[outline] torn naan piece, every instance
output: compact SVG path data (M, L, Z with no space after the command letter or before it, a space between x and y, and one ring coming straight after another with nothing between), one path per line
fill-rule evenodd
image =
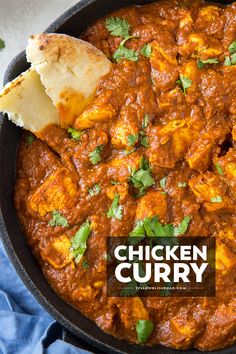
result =
M34 70L40 75L41 81L45 88L47 95L51 98L54 105L58 110L60 119L60 125L63 127L71 126L75 120L83 111L85 107L93 101L96 86L100 78L108 73L111 69L112 64L101 51L89 43L79 39L62 34L44 34L34 35L30 37L28 46L26 51L27 55L27 59L31 64Z
M45 89L41 82L38 74L33 69L29 69L11 82L6 85L0 95L0 111L8 114L9 119L17 125L27 130L29 130L36 135L40 131L47 125L52 124L59 124L59 118L58 113L51 100L45 92Z

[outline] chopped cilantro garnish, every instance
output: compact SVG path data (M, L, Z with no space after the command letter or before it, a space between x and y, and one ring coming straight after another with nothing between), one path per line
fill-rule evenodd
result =
M230 55L231 56L226 56L225 59L224 66L228 66L235 65L236 63L236 41L233 41L228 48Z
M231 54L232 54L236 53L236 41L233 41L228 48L228 49L230 53Z
M106 27L109 32L114 36L120 36L125 37L129 35L130 26L128 22L123 18L115 17L117 18L111 17L106 19Z
M186 77L182 74L180 74L180 79L175 82L178 84L179 84L185 95L186 93L186 88L187 90L190 86L191 88L192 82L192 80Z
M36 138L32 135L27 135L26 137L26 141L28 145L31 145L32 143L35 139Z
M112 180L110 182L112 185L116 185L120 183L117 181Z
M68 130L67 130L71 137L73 139L77 141L80 141L81 137L81 135L84 133L80 131L79 131L74 128L70 128L72 127L68 128Z
M140 51L141 54L146 57L150 57L152 52L152 46L150 44L146 44Z
M212 203L221 203L222 201L222 197L220 196L214 196L216 197L212 197L211 200Z
M119 205L119 201L120 197L119 194L116 193L111 206L107 214L107 217L110 218L114 218L119 220L123 219L122 218L123 207Z
M84 269L88 269L89 267L88 261L85 259L84 261L83 259L82 266Z
M172 235L176 236L183 235L187 231L191 218L190 216L186 216L180 223L178 226L174 227L174 234Z
M165 189L167 179L167 177L163 177L160 181L159 184L160 182L160 186L164 191Z
M95 196L99 194L101 190L101 188L99 184L95 184L92 188L88 189L88 192L90 196Z
M122 59L126 59L132 61L137 61L138 59L138 52L129 49L124 46L126 42L127 41L133 38L137 38L137 36L129 36L124 39L123 39L119 45L118 49L116 51L113 55L113 59L117 61L118 62L122 60Z
M48 225L53 226L59 226L68 227L69 225L69 224L66 218L62 216L61 215L59 211L55 210L54 212L53 210L52 217L52 221L51 219L48 223Z
M148 127L149 121L149 117L146 113L143 119L142 126L143 129L146 129Z
M89 155L90 159L90 162L94 165L96 165L101 162L101 157L100 153L101 153L104 147L103 145L99 145L101 146L97 146Z
M236 53L235 53L231 55L231 64L234 65L236 64Z
M136 330L138 338L138 342L141 343L145 343L148 339L153 331L154 327L154 325L152 321L150 320L142 320L140 319L136 324Z
M0 49L6 48L5 47L5 43L0 37Z
M197 67L200 69L201 69L205 66L203 65L210 64L218 64L219 62L219 60L215 58L211 58L206 60L198 59L197 63Z
M133 150L124 150L124 152L123 152L125 156L127 156L131 154L136 151L136 148L131 149Z
M223 175L223 171L220 165L218 164L220 163L216 163L215 166L217 171L219 175Z
M85 252L87 247L87 240L91 232L91 229L89 221L87 220L80 228L76 233L75 235L71 240L71 250L73 253L73 257L75 258L75 262L78 263L79 263Z
M224 66L231 66L231 60L229 56L227 56L225 57Z
M139 134L135 134L131 135L128 135L127 139L128 143L128 146L132 146L133 145L137 142L139 138Z
M178 187L181 188L185 188L187 186L187 182L178 182Z
M141 145L145 146L143 147L148 147L149 145L148 137L147 136L143 136L140 141Z
M151 186L155 184L155 181L151 175L149 171L141 169L136 172L133 171L130 178L134 186L134 188L139 189L138 197L144 194L146 189Z

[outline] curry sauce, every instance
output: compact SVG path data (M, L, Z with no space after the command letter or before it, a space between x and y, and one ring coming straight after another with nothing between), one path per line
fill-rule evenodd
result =
M19 219L29 244L47 279L57 294L96 323L104 331L132 342L137 342L135 327L138 320L151 320L155 327L146 343L151 346L157 343L179 349L195 347L201 350L212 350L232 345L236 339L235 282L236 249L235 244L236 186L236 57L236 2L226 7L194 1L169 0L121 9L91 25L80 37L103 51L113 63L111 72L102 78L97 85L95 99L74 122L69 130L51 124L40 134L41 140L24 133L19 147L17 165L17 180L15 190L15 204ZM111 236L129 236L138 221L156 216L163 225L179 225L187 216L189 221L184 236L213 236L217 239L216 262L216 298L107 297L106 284L106 237ZM87 236L82 248L76 249L76 240L82 233Z

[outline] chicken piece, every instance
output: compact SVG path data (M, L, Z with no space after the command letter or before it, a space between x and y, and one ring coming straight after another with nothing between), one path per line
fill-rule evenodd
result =
M129 167L137 170L139 169L140 161L142 154L138 151L126 156L122 155L121 154L109 161L108 165L107 166L107 176L112 180L120 182L126 182L130 175Z
M189 348L196 338L204 328L203 325L204 323L202 317L199 315L194 317L194 312L187 311L187 307L185 308L181 308L179 311L171 320L167 321L166 320L159 323L158 328L158 338L161 344L166 346L170 346L179 349L185 349Z
M232 303L228 304L223 304L219 305L215 312L210 318L204 331L203 335L198 338L195 344L200 350L207 350L211 351L215 349L219 349L222 348L222 343L227 347L233 344L235 340L236 326L236 319L235 304Z
M217 37L218 38L222 38L223 36L224 24L224 19L221 15L222 11L220 7L212 5L208 5L201 8L200 9L195 23L195 27L198 31L202 31L208 34L209 35L213 35Z
M40 252L41 257L47 262L53 266L53 268L57 269L61 269L65 268L68 264L71 264L74 268L73 257L73 253L70 251L71 245L69 238L65 235L63 235L59 237L48 243Z
M232 268L236 266L236 257L235 253L232 253L228 247L222 242L219 240L217 240L216 249L216 264L215 266L217 271L220 271L224 274L228 273Z
M46 214L55 210L71 209L75 207L78 196L78 186L70 172L64 168L60 168L54 172L46 179L44 183L29 195L27 202L27 208L29 213L35 212L40 214L40 216L45 216Z
M191 169L194 169L200 172L204 172L210 165L211 164L211 160L213 153L215 145L216 146L215 142L212 138L212 137L209 133L202 131L199 136L196 140L195 139L189 150L186 157L186 161L187 161Z
M96 290L91 287L90 285L87 285L84 287L81 286L79 287L73 291L72 297L74 301L85 302L89 302L93 301L96 296L99 292L99 291L97 288Z
M225 94L227 99L227 107L231 115L236 115L236 66L234 65L233 65L229 67L224 66L223 71L223 85L225 90Z
M225 48L229 48L227 47L235 40L236 36L236 3L234 2L223 9L222 17L224 20L225 24L224 28L224 32L223 43Z
M117 121L113 127L112 126L111 135L111 142L114 147L114 148L119 149L125 148L125 149L129 150L133 149L134 145L138 142L139 132L139 128L138 121L137 112L134 108L124 106L126 107L122 109ZM136 138L135 142L131 144L128 139L131 135L135 137L137 137Z
M225 180L226 182L229 186L231 190L233 196L236 198L236 149L229 149L229 150L226 155L218 159L217 163L219 164L222 170L223 176L225 176Z
M136 212L136 220L142 220L147 217L158 216L161 222L166 221L167 217L167 205L166 194L165 196L162 192L152 191L148 191L143 197L139 199L139 201Z
M188 149L191 145L193 141L198 133L192 126L192 125L185 120L173 120L163 126L159 126L153 127L149 130L148 134L150 145L147 150L147 154L149 158L149 161L152 166L157 166L169 168L173 168L178 160L184 157Z
M223 85L222 86L223 78L219 73L218 73L210 69L208 70L202 74L201 79L200 89L203 97L205 101L210 107L213 106L214 110L223 111L225 107L225 103L227 102L227 98L225 94L225 89Z
M158 90L166 91L173 88L178 77L178 63L176 59L176 52L173 56L173 52L161 45L157 41L151 42L152 48L152 53L150 57L151 71L151 75L153 83ZM174 42L172 46L175 46Z
M196 60L192 61L190 61L184 64L182 68L182 73L184 77L186 77L191 80L191 85L186 91L186 100L188 103L192 103L196 101L199 97L200 92L198 89L198 85L200 81L200 77L201 71L198 69Z
M188 56L204 59L214 58L219 56L224 52L224 48L222 46L221 41L216 38L208 36L201 32L199 33L192 33L186 38L185 43L179 45L179 51L180 55L190 57Z
M207 174L201 174L196 177L193 177L189 182L189 186L197 198L198 203L204 203L204 207L205 207L207 211L216 211L223 208L229 209L233 206L231 201L228 195L226 195L227 191L227 186L225 182L218 176L210 172L205 173Z
M126 298L121 302L117 304L119 308L121 321L126 329L133 329L135 326L138 320L148 320L149 318L149 314L144 305L142 301L139 297L135 297L131 298Z
M96 123L109 121L110 120L116 115L116 111L110 104L104 105L99 102L100 98L98 98L95 102L88 106L80 116L76 118L75 122L74 123L74 127L79 130L82 130L93 127L97 124Z
M113 200L115 196L115 194L119 194L120 200L123 200L128 194L129 186L127 182L122 182L124 183L117 183L119 184L109 186L106 190L106 194L109 199Z

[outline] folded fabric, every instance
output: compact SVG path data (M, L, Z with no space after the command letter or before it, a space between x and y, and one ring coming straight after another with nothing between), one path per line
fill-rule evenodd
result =
M11 264L0 240L0 354L85 354L89 354L89 352L75 347L61 340L62 336L62 327L42 308L31 294L26 288L18 276Z

